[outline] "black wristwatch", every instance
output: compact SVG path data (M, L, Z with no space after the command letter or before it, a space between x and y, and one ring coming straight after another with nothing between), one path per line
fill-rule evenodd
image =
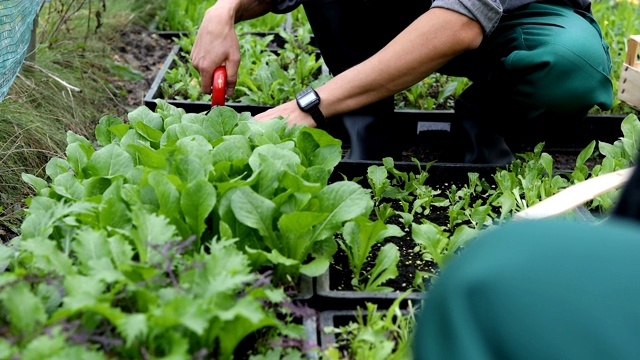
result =
M318 126L325 124L325 118L319 107L320 102L320 98L316 91L312 87L308 87L300 92L296 95L296 100L299 107L303 112L309 113Z

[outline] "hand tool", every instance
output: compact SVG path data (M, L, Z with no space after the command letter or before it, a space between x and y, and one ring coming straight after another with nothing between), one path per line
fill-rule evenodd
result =
M212 81L212 90L211 94L212 108L216 106L225 106L225 99L227 83L227 77L226 68L223 66L215 68Z
M517 213L513 217L514 220L530 220L546 218L561 214L582 204L607 191L623 186L629 179L634 170L635 166L594 177L568 187L554 195L528 208Z

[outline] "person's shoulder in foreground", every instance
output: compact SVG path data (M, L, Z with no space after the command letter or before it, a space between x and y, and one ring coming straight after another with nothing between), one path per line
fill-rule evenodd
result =
M474 241L457 257L450 262L427 293L420 313L414 341L415 360L509 359L516 360L563 359L597 360L604 359L640 359L640 282L636 279L640 271L640 223L622 218L612 217L599 224L558 219L514 222L488 230Z

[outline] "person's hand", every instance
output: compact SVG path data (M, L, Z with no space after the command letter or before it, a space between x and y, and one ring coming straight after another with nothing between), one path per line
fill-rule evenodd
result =
M290 126L295 124L304 125L311 127L316 127L317 125L309 114L300 110L295 100L294 100L268 110L254 116L254 120L261 121L267 121L281 116L288 119L287 123Z
M226 95L229 96L233 95L237 80L238 67L240 62L240 54L238 38L235 29L235 22L233 14L228 11L223 5L215 5L206 11L202 22L197 34L191 54L191 61L195 69L199 71L201 79L201 88L204 93L211 94L212 78L215 69L220 66L225 66L227 74L227 86Z

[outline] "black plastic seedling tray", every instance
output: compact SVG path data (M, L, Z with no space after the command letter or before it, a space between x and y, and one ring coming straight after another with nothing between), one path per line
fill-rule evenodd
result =
M303 323L307 345L311 349L304 355L308 359L315 360L319 359L319 354L313 349L321 347L321 342L319 338L320 333L318 328L320 323L319 314L318 315L310 316L304 318Z
M314 289L313 278L303 275L299 279L298 285L299 284L298 292L292 296L292 300L302 302L308 302L314 295Z
M320 344L323 349L327 349L330 345L336 345L336 335L334 334L324 332L326 328L337 328L349 325L349 323L356 321L357 311L355 310L328 310L320 313L319 324L319 336ZM360 313L366 318L368 312L364 307ZM401 313L406 316L409 316L409 312L405 310ZM417 314L417 309L414 309L414 314ZM377 310L381 312L385 310Z
M183 109L188 113L202 113L211 110L211 102L168 99L163 99L161 88L161 85L164 81L165 74L171 69L174 63L174 57L180 54L180 45L174 45L171 51L168 55L163 65L156 76L144 98L144 105L154 111L157 105L155 99L162 99L172 105ZM267 105L261 105L241 103L228 102L224 105L232 108L238 112L249 112L252 116L274 107Z
M154 31L155 34L164 39L171 40L179 38L183 36L188 36L190 32L186 31Z
M347 268L342 265L338 267L333 267L315 279L315 296L310 302L311 306L320 311L331 310L350 310L366 306L366 303L376 304L379 308L387 308L395 301L403 295L404 291L383 292L361 291L346 289L339 289L338 283L345 283L344 277L348 278L347 283L349 283L352 275ZM449 187L453 184L462 185L468 183L469 173L475 173L492 185L494 175L498 167L494 165L448 164L442 164L434 163L426 170L428 174L424 184L436 187ZM380 165L380 162L372 161L355 161L347 162L343 161L337 165L330 178L330 182L339 181L345 178L349 180L359 178L359 183L364 187L369 188L366 178L368 168L373 165ZM412 162L394 162L394 168L400 172L417 174L426 169L423 163L419 169L417 164ZM417 290L406 294L400 306L406 309L410 304L415 305L423 299L424 293Z
M453 179L466 179L469 173L478 173L481 178L487 179L493 176L500 165L484 164L446 163L436 163L431 164L428 170L429 176L426 181L427 184L440 183L445 183L449 182ZM373 165L381 165L382 161L366 160L350 160L348 161L342 160L334 169L329 181L343 180L343 176L349 179L353 179L357 177L366 177L368 168ZM395 161L394 166L396 170L408 173L417 173L425 169L426 163L421 163L419 169L416 163L408 161ZM366 185L366 178L362 180Z
M349 310L366 307L366 303L376 304L378 308L385 309L389 308L394 301L401 297L404 293L398 292L372 292L345 290L335 290L331 289L331 277L328 271L316 278L316 291L313 303L315 309L320 311L337 310ZM414 306L422 301L424 294L418 291L406 294L400 306L405 309L410 303Z

